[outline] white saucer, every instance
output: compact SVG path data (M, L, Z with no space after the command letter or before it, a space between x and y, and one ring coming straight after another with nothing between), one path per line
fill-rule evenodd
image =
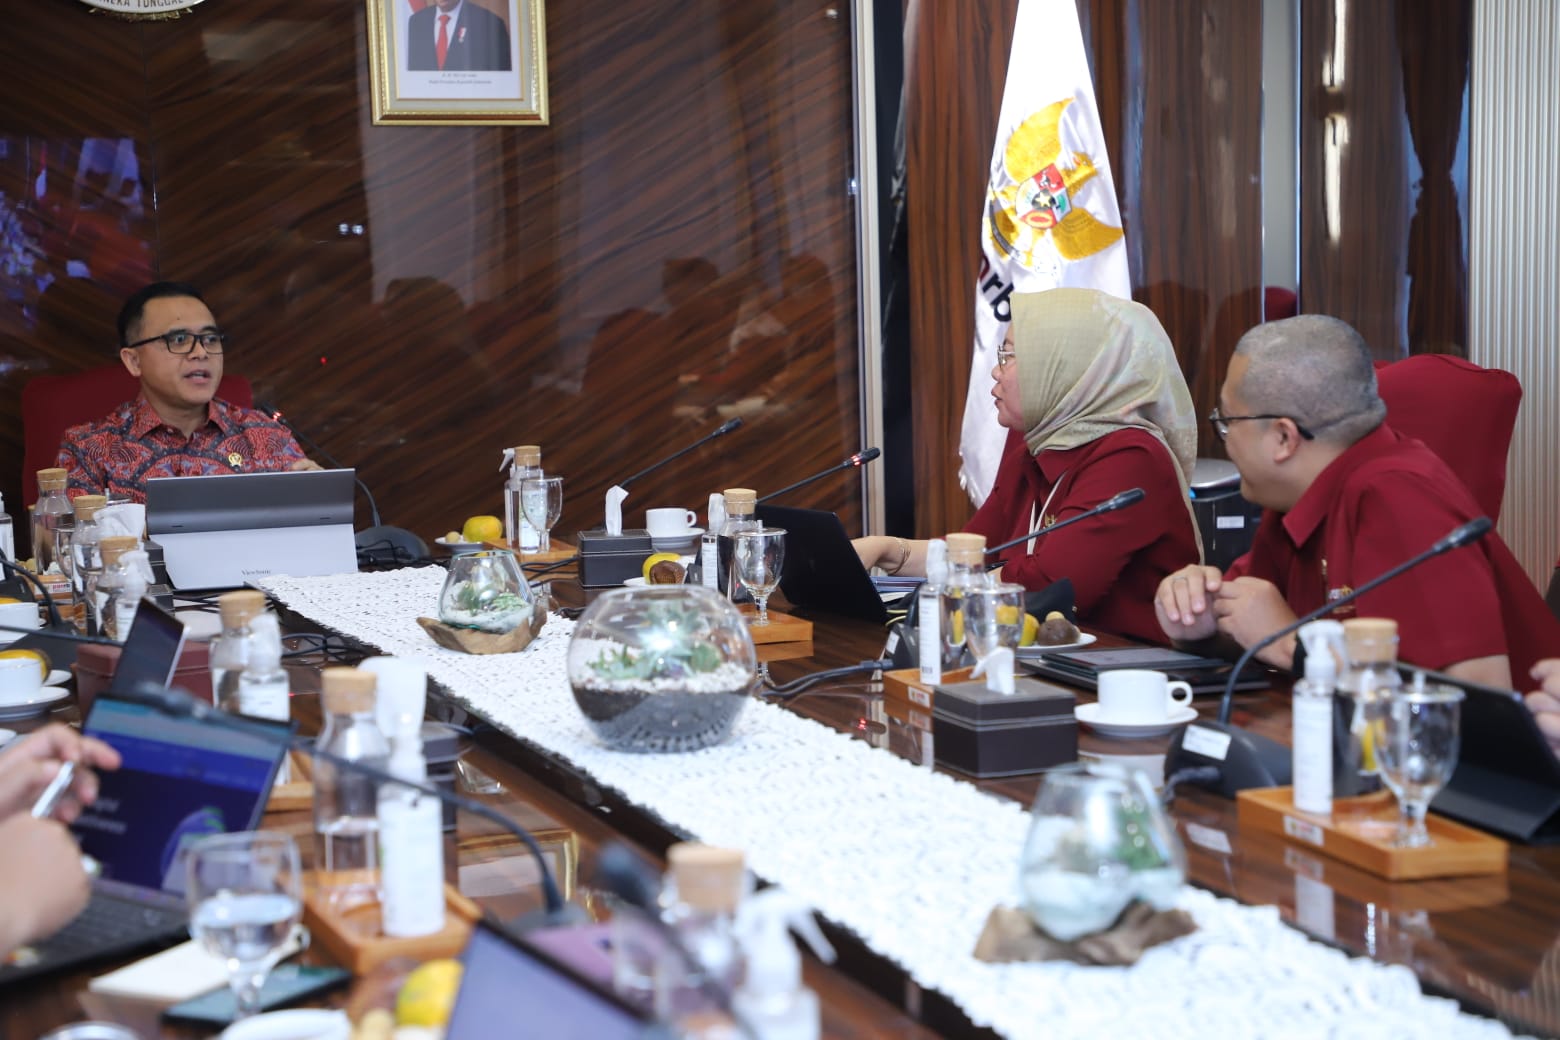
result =
M1096 703L1078 705L1075 712L1077 720L1102 736L1119 739L1141 739L1164 735L1196 719L1199 714L1192 707L1176 706L1165 720L1145 723L1131 723L1107 721L1100 718L1100 705Z
M475 543L460 541L450 542L441 537L434 539L434 543L456 553L481 551L491 548L485 543Z
M316 1009L291 1009L261 1014L229 1026L220 1036L219 1040L347 1040L351 1033L350 1021L344 1011Z
M685 548L704 535L704 528L698 527L693 527L672 535L651 536L652 547L658 551L676 551Z
M35 717L46 713L63 701L72 697L72 691L54 686L42 687L34 698L24 701L7 704L0 704L0 721L12 721Z
M43 681L43 686L59 686L71 679L69 671L60 669L52 669Z
M631 577L624 580L623 585L629 587L644 587L648 585L647 579L641 576L639 577Z
M1082 648L1090 645L1097 641L1097 636L1081 632L1078 640L1067 644L1047 645L1034 645L1017 648L1017 660L1036 660L1052 652Z

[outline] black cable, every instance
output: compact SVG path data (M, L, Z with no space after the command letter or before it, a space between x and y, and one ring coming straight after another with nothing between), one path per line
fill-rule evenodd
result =
M576 563L580 560L577 554L564 559L545 564L537 562L522 564L522 569L533 583L537 577Z
M866 673L892 668L893 664L891 659L883 658L878 660L863 661L853 665L812 673L783 684L773 685L761 695L779 698L789 698L801 693L820 683Z
M1177 770L1166 778L1161 797L1161 804L1168 808L1173 801L1178 787L1183 783L1206 784L1218 782L1222 774L1218 766L1195 766Z

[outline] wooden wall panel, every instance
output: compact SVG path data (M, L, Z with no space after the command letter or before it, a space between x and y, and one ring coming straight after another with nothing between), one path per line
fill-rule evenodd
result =
M628 518L651 505L702 505L708 492L739 483L772 490L839 461L859 447L853 214L846 191L851 166L850 25L819 1L553 0L547 4L552 126L520 128L371 127L362 0L321 0L304 9L283 0L207 3L174 22L123 24L57 0L47 5L60 42L44 44L36 82L89 83L102 53L127 67L109 102L67 94L61 117L50 94L17 96L32 126L110 133L70 114L123 110L111 130L145 143L144 192L156 201L151 243L157 274L200 282L233 340L229 365L374 488L385 520L433 537L473 513L499 511L499 450L514 443L542 443L546 467L567 479L562 535L597 521L604 487L700 436L736 410L749 425L634 486ZM852 527L859 523L859 480L841 475L796 493L792 503L838 509ZM0 416L0 440L20 442L13 407ZM0 10L21 18L22 0L0 0Z
M1392 3L1347 4L1339 0L1302 0L1300 78L1301 120L1301 310L1338 316L1356 326L1381 359L1423 352L1467 353L1467 245L1462 216L1467 210L1466 109L1472 0L1396 0Z

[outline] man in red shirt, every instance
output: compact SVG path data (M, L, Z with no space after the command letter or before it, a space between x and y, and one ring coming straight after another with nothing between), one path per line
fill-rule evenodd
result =
M1164 633L1179 642L1225 635L1245 647L1405 561L1481 511L1470 493L1433 451L1387 426L1367 345L1353 328L1333 317L1305 315L1256 327L1240 339L1211 421L1241 473L1243 496L1266 509L1251 550L1226 573L1199 564L1185 567L1161 581L1154 603ZM1492 533L1476 544L1436 557L1361 597L1341 613L1393 618L1399 622L1400 660L1505 689L1560 643L1560 627L1500 537ZM1296 641L1291 635L1258 655L1272 666L1291 668Z
M120 357L127 369L141 380L141 394L99 422L72 427L65 433L56 465L69 471L68 494L119 492L138 502L145 500L145 479L157 477L321 468L306 458L287 428L257 410L240 408L215 398L223 373L225 338L197 289L184 283L161 282L146 286L130 297L119 314Z

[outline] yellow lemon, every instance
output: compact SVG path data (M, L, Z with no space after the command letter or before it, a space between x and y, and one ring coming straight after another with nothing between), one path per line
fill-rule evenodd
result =
M950 616L950 632L949 639L950 645L961 645L964 641L964 620L962 608L952 612Z
M1039 620L1032 614L1025 614L1020 642L1020 646L1030 646L1035 644L1040 624Z
M396 1023L403 1026L442 1026L447 1022L459 987L463 966L457 961L446 958L427 962L417 968L408 976L399 993L396 1004Z
M14 604L22 601L12 597L0 597L0 604Z
M675 553L661 552L652 554L645 559L642 566L642 577L648 582L651 569L657 564L664 561L679 562L681 557Z
M0 660L11 659L25 659L30 658L37 661L41 670L40 679L46 679L50 670L50 662L47 656L40 651L29 649L9 649L0 652Z
M1005 605L997 607L996 616L996 620L999 625L1012 625L1018 623L1019 613L1019 607L1010 605Z
M470 543L477 543L500 540L503 535L503 528L502 523L496 516L488 515L474 516L466 520L461 533L461 540Z

